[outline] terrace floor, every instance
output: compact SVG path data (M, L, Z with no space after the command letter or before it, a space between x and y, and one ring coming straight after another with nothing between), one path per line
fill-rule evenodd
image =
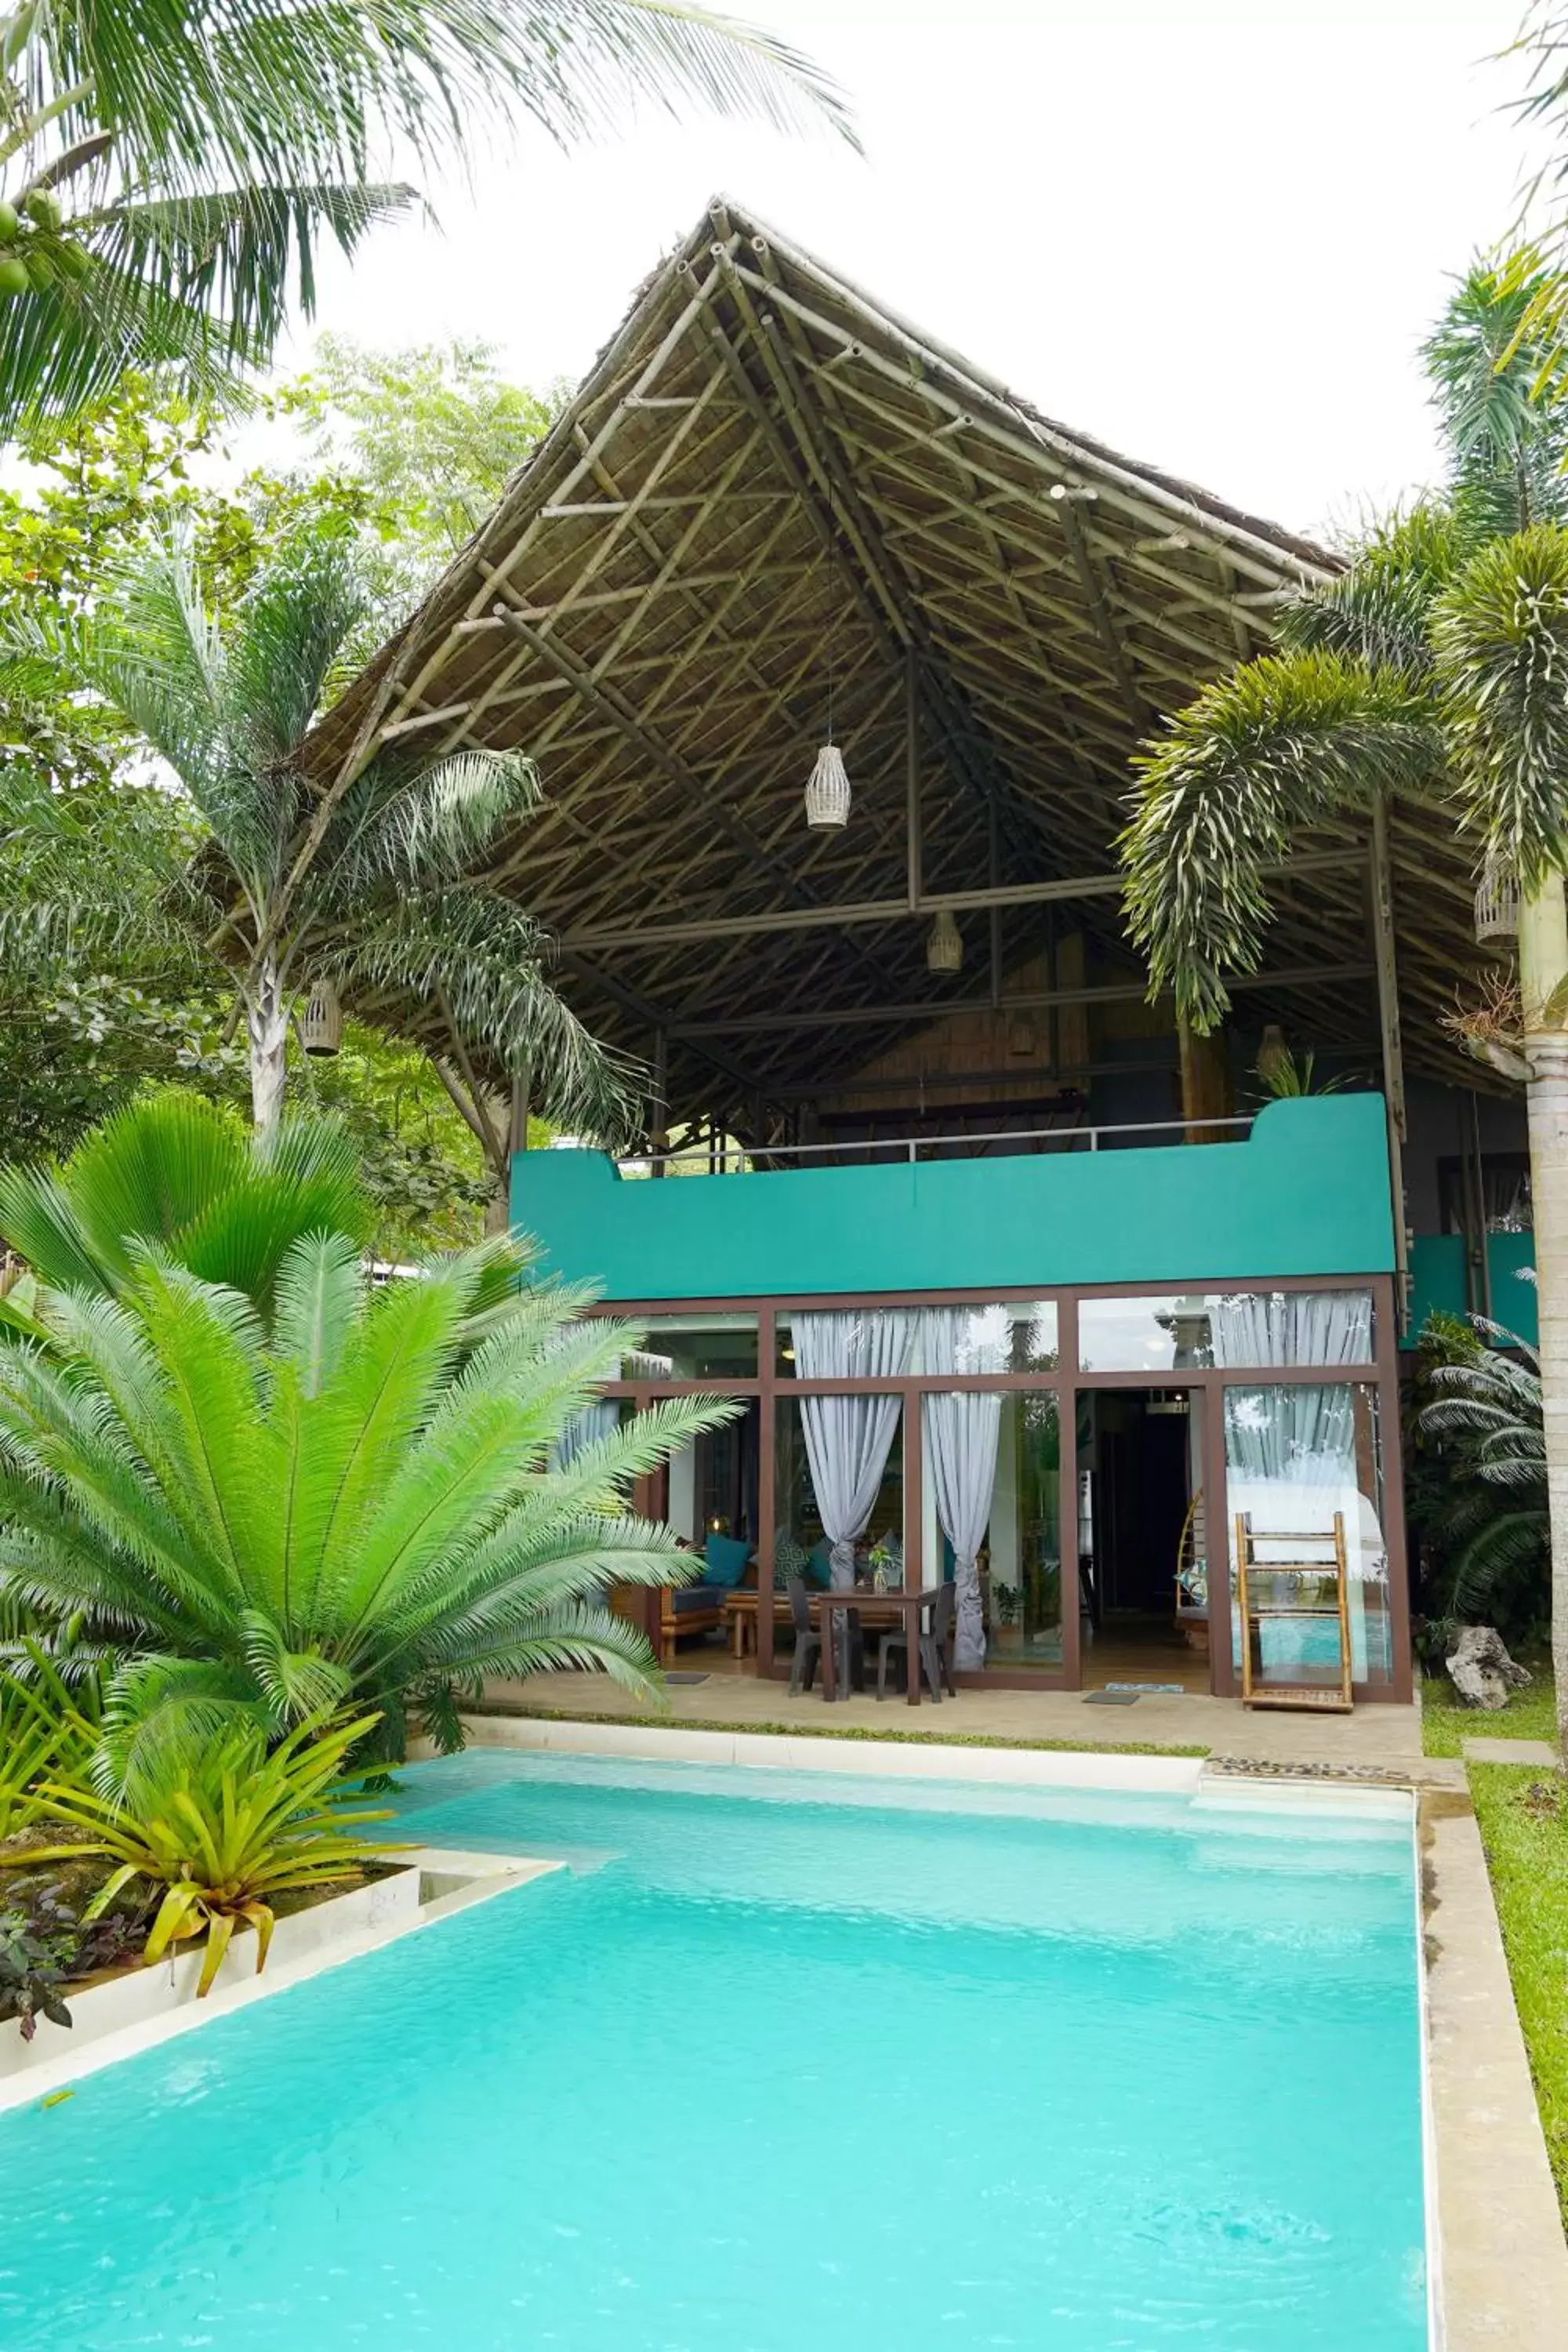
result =
M629 1698L598 1675L563 1673L487 1685L487 1712L545 1712L579 1720L664 1714L671 1726L785 1727L809 1733L873 1733L938 1740L970 1738L1124 1748L1142 1746L1199 1749L1241 1763L1388 1770L1438 1784L1462 1784L1462 1768L1423 1757L1419 1705L1363 1705L1349 1717L1251 1710L1205 1693L1142 1696L1129 1706L1098 1704L1083 1692L966 1691L939 1706L855 1695L828 1707L816 1691L792 1698L786 1682L767 1680L705 1658L682 1663L677 1673L702 1673L704 1680L669 1684L663 1710Z

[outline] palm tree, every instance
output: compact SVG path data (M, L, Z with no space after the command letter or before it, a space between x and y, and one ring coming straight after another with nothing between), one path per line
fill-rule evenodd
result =
M300 749L374 612L353 549L318 532L285 546L262 570L226 628L205 606L190 552L175 544L138 551L110 583L95 614L76 624L18 620L0 653L0 684L21 693L73 682L109 703L172 771L195 823L192 843L149 831L144 844L155 865L113 876L83 863L72 841L17 820L10 830L31 866L16 916L0 916L0 948L16 968L139 934L148 952L170 953L177 936L195 969L226 964L247 1026L255 1124L266 1135L282 1112L290 1020L312 984L326 980L354 995L371 1014L387 998L428 1008L447 1086L504 1180L508 1139L488 1109L479 1060L513 1076L529 1072L536 1109L573 1127L617 1137L634 1121L636 1073L590 1037L549 982L545 938L515 905L465 880L465 871L497 835L520 826L539 804L538 777L527 758L472 750L442 758L384 750L320 793L305 773Z
M577 1415L641 1338L623 1322L584 1318L582 1291L518 1286L524 1253L500 1241L376 1287L350 1236L321 1231L294 1243L280 1264L269 1312L150 1250L120 1297L79 1290L48 1298L49 1348L0 1329L0 1605L120 1658L106 1692L104 1754L114 1785L128 1786L163 1743L259 1718L275 1736L329 1708L367 1705L383 1712L380 1753L400 1755L410 1709L449 1748L462 1744L458 1706L486 1675L521 1676L559 1666L600 1667L630 1690L645 1691L658 1671L646 1637L600 1602L606 1583L678 1583L692 1566L670 1530L626 1513L627 1485L736 1409L728 1400L668 1401L585 1443Z
M1447 807L1474 837L1487 864L1520 885L1519 993L1512 1024L1475 1024L1475 1042L1526 1086L1531 1145L1545 1442L1553 1558L1552 1619L1560 1729L1568 1732L1568 936L1563 870L1568 842L1568 488L1564 476L1565 413L1534 397L1542 352L1528 327L1540 279L1506 265L1474 268L1458 287L1425 354L1451 465L1448 491L1371 531L1341 577L1284 610L1284 652L1246 664L1175 718L1142 757L1138 809L1122 842L1129 927L1147 952L1152 987L1173 990L1179 1019L1212 1033L1229 1006L1225 974L1256 970L1270 906L1263 869L1287 855L1293 833L1335 812L1371 810L1391 795Z
M284 320L291 289L309 314L323 243L351 254L372 226L416 200L410 185L369 178L377 152L393 150L422 166L450 164L470 139L525 118L560 140L580 136L643 97L751 111L781 125L816 118L849 135L845 102L832 83L784 43L679 0L557 0L543 7L512 8L506 0L378 0L374 7L313 8L279 0L20 0L0 21L0 438L106 395L127 369L173 365L201 390L267 359Z

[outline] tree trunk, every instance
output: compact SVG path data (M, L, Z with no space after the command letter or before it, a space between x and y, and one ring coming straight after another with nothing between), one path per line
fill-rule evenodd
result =
M1552 1628L1559 1744L1568 1733L1568 1029L1559 991L1568 996L1568 917L1565 913L1563 876L1559 872L1523 904L1520 918L1520 960L1525 1054L1531 1074L1527 1088L1543 1422L1552 1556Z
M288 1008L276 960L269 954L265 958L247 1005L254 1122L258 1134L268 1135L277 1127L281 1114L287 1080Z
M1182 1021L1178 1025L1183 1118L1187 1122L1184 1140L1194 1145L1235 1140L1236 1130L1226 1127L1210 1127L1202 1123L1208 1119L1228 1119L1234 1113L1235 1104L1225 1032L1201 1036Z

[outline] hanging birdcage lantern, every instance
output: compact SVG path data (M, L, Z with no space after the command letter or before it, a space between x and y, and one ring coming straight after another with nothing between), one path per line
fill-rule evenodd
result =
M852 793L842 754L837 746L830 742L820 750L804 793L807 827L816 830L842 829L847 824Z
M1506 861L1495 856L1489 856L1474 898L1474 921L1477 942L1484 944L1514 939L1518 935L1521 898L1517 875Z
M321 979L313 982L306 1001L300 1025L300 1038L305 1053L315 1057L331 1057L340 1052L342 1017L341 1004L335 987L330 980Z
M963 940L952 911L944 908L937 914L927 938L926 959L929 971L938 973L956 973L962 969L963 955Z

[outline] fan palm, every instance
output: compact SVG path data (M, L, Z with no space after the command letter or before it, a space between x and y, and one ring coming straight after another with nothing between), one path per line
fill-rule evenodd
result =
M105 395L128 368L173 363L201 389L268 355L283 322L291 287L308 313L323 242L351 254L374 224L415 201L411 187L368 178L374 152L389 147L422 164L449 163L472 134L524 116L560 139L579 135L647 95L668 106L687 100L786 123L815 117L848 131L843 100L831 83L785 44L679 0L558 0L544 8L512 9L504 0L378 0L374 8L310 8L272 0L18 0L0 24L0 436Z
M0 1169L0 1234L28 1268L28 1297L0 1299L0 1318L47 1314L37 1291L120 1296L137 1277L140 1252L153 1244L200 1277L239 1291L265 1310L269 1306L279 1264L293 1243L305 1234L330 1230L363 1244L371 1218L351 1140L327 1121L285 1121L264 1139L247 1134L235 1117L199 1097L171 1087L129 1104L83 1139L64 1163Z
M1474 268L1458 288L1426 355L1451 465L1448 493L1371 532L1340 578L1284 610L1284 652L1249 663L1206 691L1143 754L1137 811L1122 842L1129 926L1147 952L1153 987L1173 989L1179 1016L1201 1033L1216 1028L1229 1006L1225 974L1256 970L1270 909L1264 868L1287 856L1294 832L1335 812L1371 810L1392 795L1447 807L1522 891L1518 1034L1486 1039L1487 1051L1526 1086L1531 1153L1546 1447L1553 1541L1553 1639L1563 1720L1568 1721L1568 934L1562 873L1568 843L1568 488L1563 472L1565 414L1533 396L1542 354L1529 329L1539 280L1506 266Z
M563 1433L640 1338L618 1320L582 1318L583 1292L517 1286L523 1253L500 1241L376 1288L348 1236L319 1233L294 1243L279 1266L269 1312L147 1249L136 1282L117 1298L80 1290L48 1299L49 1347L0 1330L0 1604L11 1596L46 1626L70 1621L126 1655L107 1693L105 1751L120 1787L145 1770L149 1745L259 1717L279 1732L325 1708L366 1702L382 1712L390 1752L400 1753L406 1707L416 1706L443 1741L460 1744L458 1702L487 1675L519 1675L562 1665L600 1667L634 1690L658 1675L646 1637L599 1602L607 1582L679 1583L692 1566L668 1529L627 1514L626 1486L736 1408L723 1400L668 1401L590 1443Z
M139 550L110 582L96 613L77 623L18 620L0 649L0 683L19 691L71 681L109 703L174 772L196 824L190 850L173 833L145 835L152 868L108 877L73 853L72 840L15 824L32 861L26 896L14 918L0 918L0 944L14 965L140 929L151 952L182 929L194 962L216 952L231 969L247 1024L255 1122L263 1134L277 1125L284 1097L291 1013L314 980L331 979L374 1012L379 1000L417 1001L468 1086L447 1082L503 1175L506 1146L485 1114L473 1059L531 1077L536 1108L564 1124L614 1138L633 1122L635 1074L593 1040L548 982L544 937L514 904L465 881L465 870L497 836L523 824L539 803L536 771L525 757L472 750L439 759L386 749L321 793L305 773L300 749L374 609L354 549L320 531L287 544L262 568L228 627L205 607L190 551L174 543Z

